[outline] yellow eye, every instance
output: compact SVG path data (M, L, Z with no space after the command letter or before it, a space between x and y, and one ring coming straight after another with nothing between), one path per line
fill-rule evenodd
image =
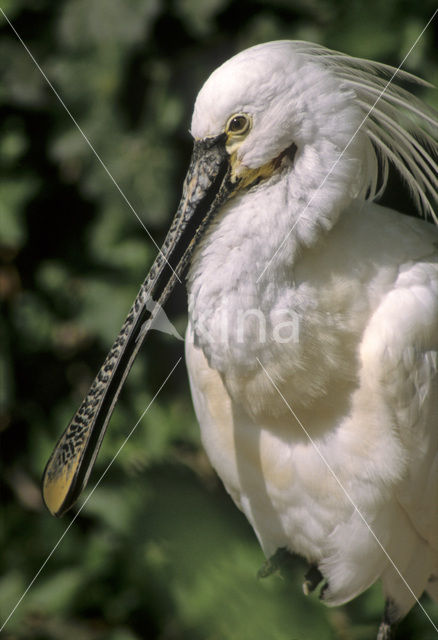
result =
M231 117L227 124L227 132L235 134L240 134L245 133L248 129L250 125L250 119L247 115L243 114L238 114Z

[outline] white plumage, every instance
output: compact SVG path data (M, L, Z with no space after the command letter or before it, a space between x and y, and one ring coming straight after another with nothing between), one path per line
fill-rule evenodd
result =
M330 606L349 601L381 577L388 606L379 637L385 638L391 625L405 615L425 589L438 600L438 229L431 223L403 215L374 203L386 187L388 162L394 165L408 185L418 210L435 217L432 203L438 200L436 113L395 83L418 80L401 71L380 97L394 69L301 42L282 41L258 45L235 56L211 74L196 100L191 132L197 140L219 136L233 115L242 113L252 122L245 134L227 137L235 177L259 171L261 178L232 197L216 214L193 257L188 279L189 309L186 355L194 403L206 451L232 497L250 521L267 556L284 547L318 566L327 584L322 597ZM412 592L408 589L387 556L399 570Z

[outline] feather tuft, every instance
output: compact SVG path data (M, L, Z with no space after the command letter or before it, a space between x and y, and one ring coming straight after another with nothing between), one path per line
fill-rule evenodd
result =
M297 41L293 44L297 53L317 58L341 80L343 87L353 91L364 118L360 128L366 135L367 143L364 183L362 193L367 200L377 200L384 192L387 185L389 164L393 165L408 187L418 212L426 217L430 216L438 225L438 216L434 208L438 203L438 112L424 103L408 90L400 86L400 82L428 87L432 85L410 73L381 63L349 56L340 52L330 50L320 45Z

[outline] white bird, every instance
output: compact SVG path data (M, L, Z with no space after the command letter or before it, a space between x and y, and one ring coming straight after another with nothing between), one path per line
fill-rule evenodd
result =
M432 203L438 200L436 112L397 84L398 80L420 82L409 74L378 63L357 59L305 42L278 41L252 47L223 64L207 80L196 100L191 130L195 146L180 205L166 241L112 349L86 399L56 447L44 474L44 498L50 510L60 516L69 507L86 483L123 381L152 320L144 309L150 296L163 304L176 278L166 265L166 259L179 275L190 261L188 280L189 321L186 339L186 356L193 399L206 452L231 496L249 520L268 559L281 549L302 555L313 568L305 582L307 592L324 580L320 598L330 606L346 603L381 578L386 604L378 640L389 638L395 626L425 590L438 601L438 227L375 204L387 185L388 163L393 164L409 187L417 210L435 217Z

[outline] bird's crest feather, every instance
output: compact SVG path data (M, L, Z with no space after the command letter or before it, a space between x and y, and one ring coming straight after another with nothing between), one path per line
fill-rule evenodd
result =
M438 218L432 203L438 203L438 112L401 86L400 82L431 87L432 85L410 73L381 63L354 57L311 43L297 41L292 44L296 52L313 58L317 58L341 80L345 88L352 90L356 97L357 105L362 109L364 118L361 128L368 140L363 195L370 200L377 200L385 190L388 178L388 164L393 165L407 185L419 212L432 218L438 225Z

